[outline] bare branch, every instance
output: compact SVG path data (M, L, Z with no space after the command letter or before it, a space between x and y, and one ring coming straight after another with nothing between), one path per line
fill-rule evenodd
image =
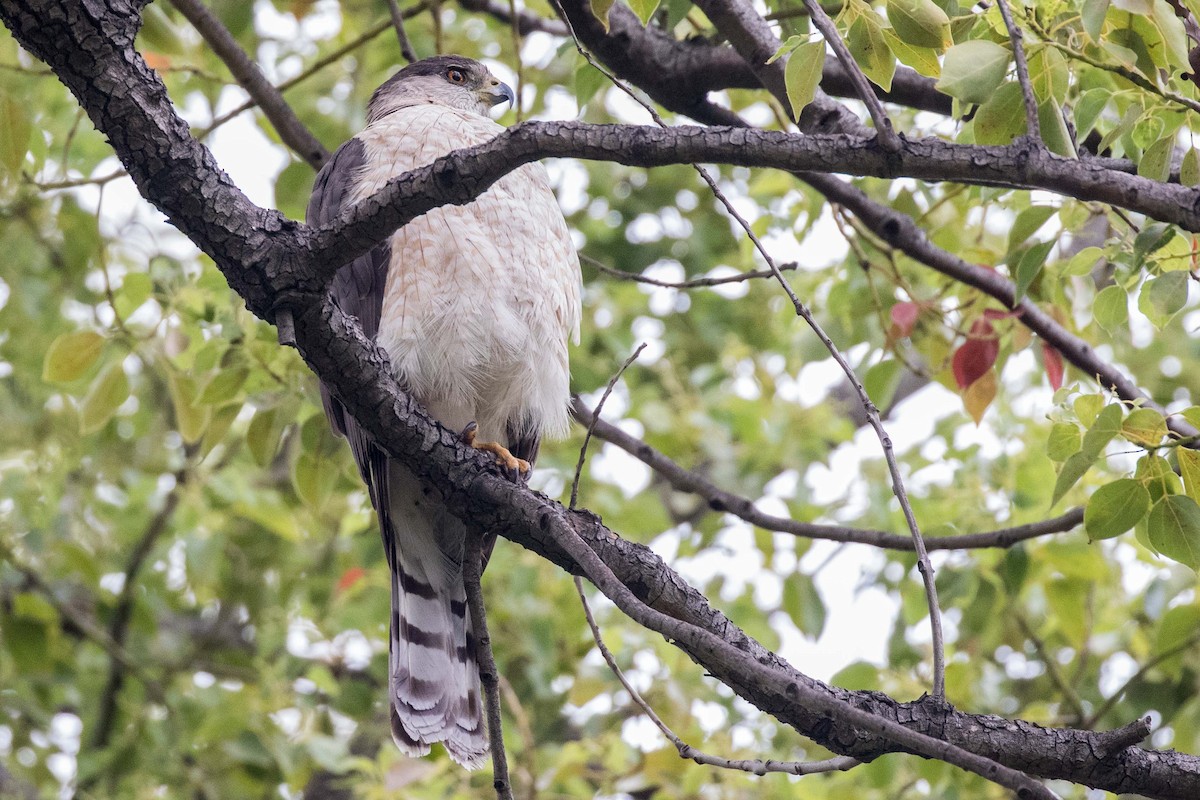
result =
M995 0L1005 23L1013 47L1017 76L1023 97L1026 115L1027 131L1026 135L1029 141L1038 147L1043 147L1038 114L1037 101L1031 81L1023 43L1023 32L1014 20L1006 0Z
M418 59L404 26L403 15L397 0L388 0L388 3L392 25L396 33L401 54L408 63L416 62Z
M467 532L463 566L463 576L475 645L475 652L485 699L489 742L493 767L493 784L498 800L513 800L503 736L499 691L499 675L491 646L481 586L481 576L484 564L482 549L482 534L472 531Z
M895 151L901 146L900 140L892 127L891 122L866 77L844 43L833 21L816 0L803 0L814 25L818 28L827 44L833 49L839 62L846 71L858 97L866 106L873 121L884 150ZM794 108L793 117L799 117Z
M667 480L675 490L695 494L704 499L713 511L729 513L761 528L813 539L864 544L890 550L914 551L914 543L911 537L878 530L806 523L765 513L749 499L723 490L695 472L687 470L654 448L610 423L596 418L577 396L572 403L572 413L580 424L590 427L596 436L618 447L637 458ZM953 550L987 548L1007 548L1026 540L1071 530L1083 522L1083 508L1079 507L1052 519L1030 524L984 532L933 538L926 543L929 550Z
M198 0L171 0L172 4L189 20L227 66L236 80L256 101L285 143L315 168L319 168L330 154L299 120L278 91L266 78L216 16Z
M861 763L855 759L847 757L839 757L817 762L789 762L773 760L733 760L711 755L695 748L683 741L657 714L629 682L604 641L585 594L581 578L575 575L574 582L584 611L585 617L599 651L610 669L634 702L660 731L676 748L681 758L721 768L749 772L760 776L772 772L800 775L834 771L845 771Z
M575 510L578 497L578 490L583 468L586 460L587 451L594 429L594 422L599 420L604 405L616 384L625 371L638 357L647 345L642 342L623 363L609 381L592 414L593 424L589 425L581 448L573 479L570 497L569 508ZM580 399L576 396L576 400Z

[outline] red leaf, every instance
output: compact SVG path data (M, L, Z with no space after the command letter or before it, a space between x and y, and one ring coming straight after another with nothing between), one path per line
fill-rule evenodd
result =
M1018 309L1010 311L1003 311L996 309L985 309L983 313L984 317L989 320L997 320L1015 318L1019 318L1023 313L1023 309Z
M338 581L336 587L336 591L340 593L350 588L365 576L365 569L361 567L351 567L344 572Z
M1042 350L1044 367L1051 386L1056 391L1061 388L1064 374L1064 366L1062 357L1059 351L1051 345L1042 341Z
M988 371L995 364L999 350L999 342L991 323L985 318L981 317L973 323L968 340L955 352L952 361L952 367L956 382L960 390L965 390Z
M909 337L914 329L919 317L921 310L920 306L916 303L909 301L897 303L892 306L890 314L894 326L893 330L894 338L900 338Z

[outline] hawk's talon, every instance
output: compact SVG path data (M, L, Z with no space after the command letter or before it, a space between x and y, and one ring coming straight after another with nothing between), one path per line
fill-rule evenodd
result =
M473 420L463 430L460 437L463 442L474 449L492 453L495 457L497 465L516 475L528 474L531 468L529 462L515 456L506 448L497 442L477 442L476 438L478 426Z

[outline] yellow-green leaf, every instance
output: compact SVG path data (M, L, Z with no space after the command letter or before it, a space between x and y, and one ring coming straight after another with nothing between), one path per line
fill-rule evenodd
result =
M900 62L912 68L923 76L938 79L941 75L941 66L938 56L938 50L934 48L918 47L903 41L890 28L883 28L883 34L889 48Z
M42 377L44 381L59 383L72 381L80 377L96 360L102 351L105 340L100 334L90 331L78 331L60 335L51 344L44 357Z
M890 90L895 68L895 59L884 38L879 20L873 15L861 15L851 24L846 41L848 49L866 77L886 91Z
M199 405L195 400L196 388L192 377L171 370L168 376L168 388L175 412L177 428L184 441L190 444L199 440L208 425L212 407Z
M1113 284L1102 289L1096 296L1093 307L1093 317L1095 321L1111 334L1122 328L1128 320L1128 295L1125 289L1119 285Z
M1167 426L1164 417L1157 410L1146 408L1139 408L1131 411L1122 424L1121 431L1122 436L1134 444L1147 447L1157 446L1167 434Z
M628 0L628 4L644 25L646 24L657 9L659 5L659 0Z
M1200 159L1195 148L1189 148L1184 155L1180 169L1180 183L1184 185L1193 187L1200 184Z
M801 112L814 98L816 89L821 78L826 52L825 41L816 40L811 42L800 44L790 54L785 69L785 85L789 102L791 106L793 117L798 119Z
M1106 15L1111 0L1084 0L1082 11L1082 21L1084 29L1093 42L1099 42Z
M30 108L5 92L0 92L0 164L12 175L19 173L27 153L32 127L28 114Z
M129 385L121 360L117 360L101 372L93 382L80 406L80 434L89 434L102 428L112 418L118 407L129 397Z
M1154 142L1143 154L1138 164L1138 174L1143 177L1158 181L1166 181L1170 172L1170 161L1174 145L1174 136L1166 136Z
M1200 453L1187 448L1182 447L1177 450L1180 472L1186 494L1194 500L1200 503Z

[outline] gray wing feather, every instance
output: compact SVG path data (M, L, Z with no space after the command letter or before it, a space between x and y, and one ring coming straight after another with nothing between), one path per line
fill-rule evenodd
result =
M337 272L331 286L331 296L342 312L356 319L367 338L374 339L378 331L390 257L390 245L385 242L366 254L345 265ZM320 387L325 411L334 430L347 438L363 479L368 487L372 502L379 514L389 565L392 561L394 533L388 515L388 491L386 473L386 456L374 445L323 381ZM318 174L306 212L306 222L311 226L323 225L337 218L347 206L357 177L365 162L365 149L361 140L353 137L340 147Z

